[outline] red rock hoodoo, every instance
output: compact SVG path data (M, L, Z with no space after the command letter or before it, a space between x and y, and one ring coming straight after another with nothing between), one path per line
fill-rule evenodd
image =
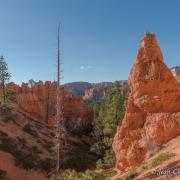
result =
M52 124L54 120L55 115L56 95L56 83L52 83L48 81L44 83L41 80L40 82L36 83L31 87L28 86L28 84L23 83L16 94L16 99L19 106L22 109L30 115L30 116L35 118L40 121L45 123ZM73 122L78 122L79 124L87 126L92 123L93 119L93 113L92 109L88 108L81 97L77 97L69 95L69 94L62 89L62 94L64 113L65 118L69 125L73 124Z
M124 119L121 126L117 131L114 139L113 146L116 156L116 170L121 174L127 171L131 167L141 163L146 158L155 153L161 145L180 134L180 90L175 79L167 66L163 62L163 56L155 36L150 33L146 33L145 37L142 39L140 48L129 76L128 82L130 86L131 91L128 99L128 103Z

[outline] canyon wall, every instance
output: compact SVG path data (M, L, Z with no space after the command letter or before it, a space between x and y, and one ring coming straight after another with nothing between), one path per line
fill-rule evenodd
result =
M92 101L99 102L103 102L109 93L113 92L115 88L115 85L117 81L114 82L106 82L96 83L92 83L92 87L85 90L85 92L83 98L86 102L90 102ZM125 94L126 93L128 89L128 85L127 80L122 80L118 81L121 85L121 89L123 94Z
M27 84L23 83L21 87L17 90L16 95L17 104L19 105L20 109L24 110L26 112L31 116L42 122L49 124L52 124L54 120L56 112L55 108L56 102L56 83L53 83L48 81L44 83L40 81L36 83L31 87ZM91 126L93 119L93 113L92 109L88 108L81 97L72 96L69 94L62 88L62 99L63 103L64 117L65 117L67 126L72 126L73 123L80 124L84 126L85 127Z
M144 159L149 157L153 154L165 143L176 136L180 135L180 90L178 87L177 82L169 69L164 63L162 54L155 35L147 33L141 42L141 46L138 51L134 64L129 75L128 83L131 91L128 99L128 103L125 115L120 128L119 127L114 138L113 147L116 157L116 168L119 174L129 171L129 168L135 166L143 161Z

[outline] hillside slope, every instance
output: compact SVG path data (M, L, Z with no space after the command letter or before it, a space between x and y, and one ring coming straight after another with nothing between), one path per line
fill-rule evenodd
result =
M20 109L16 103L11 103L7 104L9 105L0 106L0 172L0 179L21 180L44 180L48 179L47 174L52 171L52 169L54 162L51 158L52 156L53 143L54 133L53 134L54 129L53 127L32 118L26 113ZM79 133L79 131L68 132L66 139L66 143L65 158L63 166L65 168L73 168L80 171L93 166L96 160L96 156L89 151L92 142L91 138L87 135Z
M179 180L180 174L180 150L179 152L180 146L180 136L177 136L177 137L164 144L159 151L149 158L148 158L143 162L137 166L135 166L132 168L126 173L122 175L117 175L111 178L111 180L124 180L128 179L143 180L153 180L151 179L160 180L171 180L169 179L175 180Z
M21 111L17 108L15 104L13 104L6 106L1 106L0 109L0 160L1 158L0 166L0 179L6 178L1 176L6 176L10 179L15 180L23 180L40 179L45 180L47 179L46 175L49 170L51 166L49 156L50 158L50 150L51 142L50 140L53 136L52 129L46 125L35 121L27 116Z
M158 180L169 179L178 180L180 177L180 140L180 136L177 137L171 140L167 143L163 145L162 149L156 154L149 159L148 162L153 161L151 160L156 159L161 156L162 158L162 154L172 154L172 157L167 157L167 161L164 157L164 161L155 167L153 167L150 169L146 170L140 174L140 175L135 178L137 180L142 180L146 179L147 180L154 179ZM179 175L178 173L179 170Z

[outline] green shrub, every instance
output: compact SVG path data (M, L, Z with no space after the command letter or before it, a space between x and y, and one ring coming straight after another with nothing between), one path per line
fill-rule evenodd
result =
M97 161L96 164L96 168L98 169L102 169L103 168L103 164L101 159Z
M9 107L5 104L4 105L0 107L0 112L7 115L11 113L11 108Z
M79 179L79 177L78 173L74 170L69 169L65 171L60 175L58 176L58 180L66 180L64 179L69 180L74 180L72 179L77 180Z
M68 169L67 169L58 176L58 180L110 180L108 179L116 174L115 171L105 171L101 169L102 170L87 170L84 172L79 172L79 173L74 170ZM54 180L55 179L53 175L51 178L51 180Z
M131 168L127 177L127 179L133 179L139 175L142 171L141 172L141 168L140 168L136 166Z
M35 137L38 137L38 135L36 131L32 129L32 127L29 121L30 120L26 121L26 122L23 128L23 131Z
M45 171L45 172L49 172L52 167L53 167L53 163L52 159L47 158L43 160L39 160L38 162L38 166L40 170L41 169Z
M3 151L11 153L11 152L17 148L17 146L11 138L9 138L7 134L1 131L0 132L0 149Z
M23 138L17 137L18 142L19 140L19 145L23 146L23 147L27 145L27 141Z
M37 160L38 158L34 153L30 152L29 152L17 150L15 152L14 150L13 156L14 154L16 165L17 165L27 170L30 169L36 169L37 165Z
M64 155L63 155L65 158L63 163L63 167L66 169L67 168L71 168L79 171L83 171L87 169L89 167L95 166L96 161L96 157L88 153L90 152L86 151L82 148L78 147L74 147L68 150L69 151L64 152Z
M9 180L8 176L6 171L0 169L0 179L5 180Z
M31 150L34 154L38 154L42 153L38 148L37 146L33 145L34 146L30 147L30 152Z
M13 115L9 114L8 115L7 114L3 120L5 123L11 122L16 123L15 119L14 119Z
M163 162L167 160L176 155L175 153L166 152L164 153L159 154L156 158L155 156L155 158L148 162L146 162L139 166L132 167L129 172L128 174L128 178L132 179L136 177L144 171L147 170L154 168L159 165Z
M176 154L175 153L165 152L166 153L162 153L160 154L156 157L150 162L150 167L152 167L152 168L157 166L162 163L162 162L167 160L170 159L170 158L175 156Z
M50 141L46 141L48 140L43 139L43 142L40 142L43 147L50 153L52 152L51 148L53 147L53 143Z
M41 169L40 165L39 167L39 162L41 161L39 155L42 152L35 146L28 147L26 146L25 150L22 150L18 149L13 152L14 158L15 156L16 164L19 166L27 170L30 169Z
M105 156L104 154L103 162L106 164L111 164L115 162L115 154L113 150L114 149L109 149L105 151Z

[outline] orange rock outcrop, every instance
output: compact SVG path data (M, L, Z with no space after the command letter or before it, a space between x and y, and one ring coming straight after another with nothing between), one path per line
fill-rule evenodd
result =
M169 69L164 63L162 54L155 35L147 33L141 42L141 46L138 52L128 80L130 87L130 94L128 99L128 103L124 119L123 119L121 127L118 129L114 138L113 147L116 157L116 168L119 174L126 172L130 168L142 162L146 158L153 154L165 143L176 136L180 135L180 90L178 87L177 82Z
M40 82L36 83L31 87L30 88L28 84L23 83L21 87L19 89L16 96L17 102L20 108L36 119L46 123L51 124L53 123L55 117L56 93L56 83L53 83L48 81L44 83L40 81ZM64 110L64 114L66 121L70 124L72 124L72 122L77 122L83 125L88 125L92 123L93 119L93 113L92 109L88 108L81 97L77 97L69 95L69 94L62 89L63 104Z

